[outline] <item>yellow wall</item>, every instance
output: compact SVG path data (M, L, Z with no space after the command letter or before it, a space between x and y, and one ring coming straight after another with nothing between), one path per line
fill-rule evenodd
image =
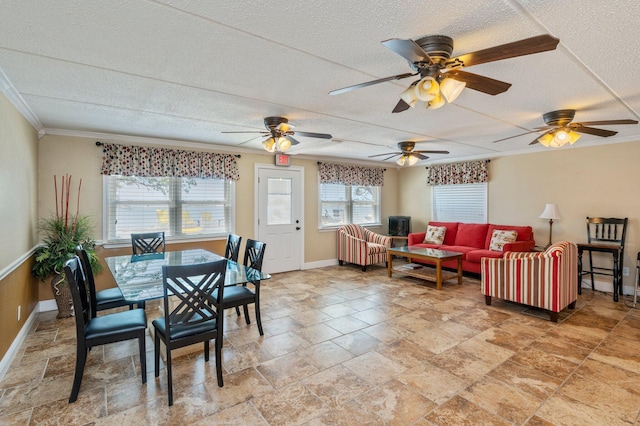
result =
M603 146L551 149L538 153L509 156L491 159L489 166L489 203L488 222L498 224L529 225L533 227L537 245L543 246L547 244L549 236L549 221L538 218L547 203L556 203L563 218L553 222L553 241L566 240L578 243L587 241L585 217L629 217L625 250L624 266L630 269L629 276L624 277L624 286L630 286L634 283L636 257L640 247L640 223L638 219L640 212L640 192L637 187L640 180L640 143L633 142ZM423 233L431 214L431 189L426 184L427 170L423 167L400 170L401 199L400 206L401 213L412 216L412 230ZM602 276L602 281L611 281ZM610 255L607 262L611 265Z
M38 301L38 289L37 280L30 275L31 261L29 254L37 242L36 234L38 183L37 133L33 128L13 106L4 95L0 94L0 178L0 215L2 219L0 227L0 287L0 322L2 329L0 336L0 359L4 356ZM18 306L22 308L19 322L17 316Z

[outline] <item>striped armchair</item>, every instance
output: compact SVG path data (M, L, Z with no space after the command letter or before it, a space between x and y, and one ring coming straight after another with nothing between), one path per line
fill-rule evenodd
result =
M481 267L481 286L487 305L491 305L491 298L494 297L544 309L550 311L550 320L556 323L558 319L558 313L567 307L574 309L577 296L577 282L578 278L577 261L577 246L569 241L562 241L552 245L543 252L506 252L503 258L482 258Z
M337 253L340 266L345 262L361 265L363 271L366 271L367 266L373 264L387 262L387 248L391 247L392 238L387 236L377 234L357 224L348 224L339 228L337 232Z

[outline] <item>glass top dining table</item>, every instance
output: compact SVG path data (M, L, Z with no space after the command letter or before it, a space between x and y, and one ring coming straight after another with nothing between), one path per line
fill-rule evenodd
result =
M105 261L124 297L127 302L135 302L149 300L163 297L162 274L162 266L179 265L191 265L216 261L224 259L224 257L202 249L192 249L194 250L172 251L154 254L128 255L106 257ZM269 279L270 275L228 259L225 280L225 287L250 282Z

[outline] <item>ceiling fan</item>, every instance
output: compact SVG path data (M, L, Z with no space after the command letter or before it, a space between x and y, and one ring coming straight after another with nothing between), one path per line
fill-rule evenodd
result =
M589 127L596 125L609 125L638 124L637 120L624 119L612 120L603 120L584 122L573 122L576 110L570 109L564 109L550 112L543 114L543 119L547 125L539 127L532 131L502 139L493 142L498 142L532 133L541 132L545 132L530 143L532 145L539 143L547 147L560 147L568 143L573 144L582 136L578 133L589 134L602 137L611 137L619 132L599 128Z
M408 141L404 141L397 144L399 152L378 154L369 156L369 158L384 156L389 156L381 161L385 161L397 156L401 156L395 161L398 165L402 166L406 164L413 165L419 160L424 160L430 158L424 154L449 154L449 151L439 150L415 150L415 145L420 142Z
M331 91L330 95L340 94L356 89L392 80L398 80L418 75L421 79L414 81L400 96L401 98L393 110L394 114L415 106L418 100L424 101L427 109L438 109L447 102L453 102L465 87L492 95L502 93L509 89L511 84L480 75L462 71L464 67L547 51L554 50L559 42L557 38L547 35L541 35L465 54L452 58L450 57L453 50L453 41L450 37L442 35L430 35L415 40L409 39L391 39L381 42L384 46L407 60L413 72L406 73L379 79Z
M333 137L329 134L294 131L295 126L288 123L288 119L283 117L265 117L264 122L267 131L224 131L221 133L259 133L264 137L268 137L262 143L265 149L269 152L283 152L289 149L293 145L298 145L300 142L292 136L295 134L301 136L325 139L330 139Z

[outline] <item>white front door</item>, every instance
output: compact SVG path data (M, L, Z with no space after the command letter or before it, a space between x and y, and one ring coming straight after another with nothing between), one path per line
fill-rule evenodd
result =
M257 164L256 169L256 216L258 240L267 243L262 270L267 273L275 273L302 269L304 244L303 211L303 169L299 167L290 167L286 168Z

